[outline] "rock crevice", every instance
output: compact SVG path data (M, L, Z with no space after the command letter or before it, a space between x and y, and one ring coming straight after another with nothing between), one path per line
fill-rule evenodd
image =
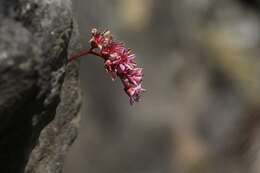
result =
M52 165L56 160L61 166L67 149L75 139L77 126L74 119L78 119L80 107L80 91L78 87L78 79L77 64L67 65L67 58L70 52L76 47L77 32L73 20L70 1L52 0L53 1L30 0L9 0L11 1L0 0L0 105L0 172L5 173L20 173L24 172L27 161L30 160L29 165L27 167L27 172L48 172L47 168L53 172L57 172L58 167ZM46 143L54 145L62 145L63 151L57 150L57 146L46 145ZM67 127L66 136L64 130L60 130L61 127ZM32 149L36 146L31 156ZM46 163L42 163L43 159ZM61 121L63 125L60 126Z

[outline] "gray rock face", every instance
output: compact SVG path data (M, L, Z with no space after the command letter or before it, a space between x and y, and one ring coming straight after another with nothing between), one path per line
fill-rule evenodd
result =
M65 153L76 137L77 120L80 107L80 95L78 87L78 81L77 64L67 65L67 59L68 55L76 45L76 33L72 18L70 1L56 0L43 1L41 0L0 0L0 173L19 173L24 171L27 162L30 157L30 163L27 168L27 172L60 172ZM43 128L55 118L55 119L39 136ZM36 146L31 157L30 156L32 149Z

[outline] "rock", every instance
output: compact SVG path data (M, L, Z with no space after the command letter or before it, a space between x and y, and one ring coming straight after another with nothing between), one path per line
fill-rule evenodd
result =
M61 168L66 151L76 138L80 106L80 91L78 85L78 79L77 64L66 65L69 53L77 46L77 33L71 12L71 4L69 0L52 0L48 1L34 0L9 0L11 1L0 0L0 96L1 94L0 104L0 172L5 173L23 173L28 160L30 160L26 172L61 172ZM30 155L34 147L35 148L31 157ZM54 122L50 123L54 118Z

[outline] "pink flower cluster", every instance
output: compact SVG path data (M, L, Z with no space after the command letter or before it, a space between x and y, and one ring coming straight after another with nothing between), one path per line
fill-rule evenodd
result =
M123 43L119 42L115 42L110 34L110 31L107 30L101 33L96 30L98 29L92 29L92 36L90 40L91 48L90 52L101 57L105 60L105 68L107 72L111 74L113 80L115 80L117 75L120 78L124 86L124 89L129 98L131 104L140 100L140 94L146 90L142 86L143 68L138 68L136 63L134 59L136 58L135 54L131 53L131 50L126 48Z

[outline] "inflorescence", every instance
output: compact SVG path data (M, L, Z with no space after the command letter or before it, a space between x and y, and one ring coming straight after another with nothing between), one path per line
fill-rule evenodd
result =
M81 57L85 55L92 54L102 58L104 61L104 66L107 72L111 74L112 80L115 80L117 76L120 78L124 86L124 90L129 97L130 102L131 106L134 102L138 102L140 99L140 95L146 90L142 87L143 69L137 67L135 60L136 56L132 53L130 49L126 48L122 42L118 42L114 41L111 35L109 30L105 30L104 32L98 32L95 28L91 30L92 35L90 41L91 48L86 51L82 51L77 54L70 57L69 61L72 61Z

